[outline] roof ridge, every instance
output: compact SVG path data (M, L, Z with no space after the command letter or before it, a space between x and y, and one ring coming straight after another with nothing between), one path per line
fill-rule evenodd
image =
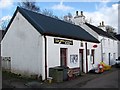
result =
M85 24L87 24L87 25L91 26L92 29L94 29L92 27L97 28L97 31L96 30L94 30L96 32L99 33L97 32L98 30L101 31L99 32L100 35L103 35L102 33L107 34L103 36L105 36L109 38L111 38L116 40L116 38L114 36L106 32L103 29L99 28L97 26L95 26L86 22ZM101 34L100 32L102 32ZM108 37L109 36L109 37Z
M75 25L75 24L64 21L63 20L52 17L39 13L31 10L27 9L17 6L18 9L23 9L31 12L36 14L44 16L50 18L60 21L66 23L71 24L75 26L79 26L77 25Z

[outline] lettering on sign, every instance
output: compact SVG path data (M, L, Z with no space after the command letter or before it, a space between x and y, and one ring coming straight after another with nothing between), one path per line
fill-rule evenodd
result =
M54 38L54 43L59 44L72 45L73 45L73 41L71 40L60 39Z

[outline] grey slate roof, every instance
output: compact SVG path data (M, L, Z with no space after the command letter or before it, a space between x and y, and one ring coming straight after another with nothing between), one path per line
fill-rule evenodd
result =
M107 37L112 39L117 40L115 37L110 34L109 34L101 29L93 25L86 23L85 24L93 30L100 35Z
M99 43L99 41L83 29L80 27L73 24L68 23L61 20L46 16L39 13L38 13L28 10L18 7L17 8L17 9L13 16L13 17L10 22L7 28L8 29L17 12L19 11L29 22L30 23L32 24L35 29L36 27L36 29L40 34L45 35L55 36L60 37L73 39L77 40L81 40L86 41Z

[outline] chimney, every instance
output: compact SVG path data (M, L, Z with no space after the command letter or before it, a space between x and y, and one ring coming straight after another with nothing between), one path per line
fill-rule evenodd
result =
M81 11L81 16L85 16L83 14L83 11Z
M100 26L103 26L101 24L100 22Z
M78 16L78 11L76 11L76 16Z
M102 21L102 26L104 26L104 21Z

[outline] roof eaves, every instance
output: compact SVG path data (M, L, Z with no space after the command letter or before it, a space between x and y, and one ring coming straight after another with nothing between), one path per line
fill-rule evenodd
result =
M88 40L83 38L79 39L78 37L74 37L62 35L59 34L59 35L51 33L44 33L44 35L50 36L59 37L71 39L76 40L87 41L88 42L101 43L95 38L97 40Z

